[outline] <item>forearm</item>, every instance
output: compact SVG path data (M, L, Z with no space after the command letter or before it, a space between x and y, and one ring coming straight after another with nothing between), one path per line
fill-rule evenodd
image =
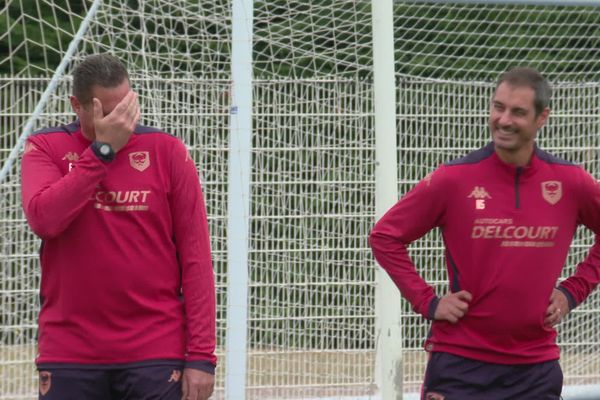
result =
M600 186L594 177L582 170L581 174L576 176L580 178L579 185L580 192L577 197L580 199L578 223L582 224L595 233L594 243L590 248L586 257L583 261L579 263L574 274L561 283L558 288L564 293L568 300L571 309L583 302L596 287L600 281L600 214L598 211L600 208Z
M429 319L433 318L437 297L433 289L418 273L415 266L408 253L407 246L414 241L419 239L432 229L443 225L446 207L444 194L447 190L448 185L444 177L444 168L440 168L422 180L388 211L381 218L374 226L369 238L369 242L375 257L379 264L389 275L400 291L403 297L409 301L416 312Z
M587 256L577 267L575 274L571 276L559 285L559 289L568 297L570 309L583 302L596 287L600 281L600 236L596 235L594 245L591 247Z
M196 367L206 372L211 372L207 368L216 364L216 358L214 354L216 345L216 296L208 224L204 200L195 165L182 144L178 142L173 150L172 178L173 188L171 204L171 212L173 216L174 234L182 272L182 287L186 317L187 331L187 363L191 368Z
M206 372L211 372L207 369L212 363L213 369L217 359L214 354L216 345L216 296L214 275L212 264L206 217L202 218L194 218L188 221L186 232L180 233L178 237L183 238L178 245L182 267L182 287L186 317L187 331L187 361L191 367L195 366Z
M90 200L95 188L106 175L107 167L88 149L83 153L81 158L70 172L63 176L48 160L43 159L42 155L32 155L23 159L22 177L23 199L23 208L29 224L34 232L43 239L48 239L56 236L66 229Z
M188 335L186 363L185 364L186 368L190 368L203 371L212 374L216 371L217 358L215 354L216 340L215 329L215 325L210 323L199 323L193 318L187 321L188 327ZM186 316L193 316L195 311L193 307L186 307ZM210 313L201 318L215 320L215 316Z
M215 349L216 345L216 310L214 276L211 262L208 260L196 265L188 265L187 271L184 270L182 286L187 327L187 356L186 361L188 366L208 372L211 366L216 365Z
M424 316L425 318L432 319L437 301L437 297L433 289L418 273L415 266L410 257L405 245L390 237L383 233L374 230L369 239L373 254L378 263L388 274L400 291L402 295L412 306L414 311Z

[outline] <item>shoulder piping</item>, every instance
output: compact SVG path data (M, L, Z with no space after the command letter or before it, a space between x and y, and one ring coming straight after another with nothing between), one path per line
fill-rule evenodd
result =
M557 157L553 155L552 154L540 149L536 146L535 151L536 156L541 160L550 164L556 164L570 166L576 166L578 165L570 161Z
M71 123L63 125L53 127L49 127L38 130L32 133L31 136L43 134L61 133L65 133L70 135L76 131L79 127L79 123L80 122L76 121Z
M491 142L484 147L474 151L461 158L455 159L444 163L445 166L454 166L468 164L474 164L482 161L490 157L494 153L494 149L493 142Z
M174 137L176 136L174 135L166 132L160 129L153 127L142 125L136 125L136 126L133 133L138 134L145 134L158 133L163 134Z

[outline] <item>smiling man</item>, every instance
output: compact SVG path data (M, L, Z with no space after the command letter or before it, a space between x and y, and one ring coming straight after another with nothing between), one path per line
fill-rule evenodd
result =
M74 69L71 104L78 118L76 122L36 132L27 141L22 162L22 201L27 220L33 230L42 240L39 330L37 366L40 374L40 400L135 400L148 398L170 400L205 400L213 392L215 364L215 290L205 205L195 165L183 143L178 139L158 129L138 125L140 111L136 93L131 90L127 71L117 58L107 54L89 56Z
M488 145L461 158L442 165L422 180L377 222L370 236L372 251L379 264L385 269L416 312L434 321L424 347L430 355L423 387L423 400L477 400L481 399L542 400L558 400L561 394L563 377L560 367L555 325L574 307L581 303L597 285L600 275L600 243L597 239L585 260L580 263L575 274L557 286L576 228L580 224L600 234L600 187L594 178L578 166L549 154L536 146L535 137L549 117L550 86L542 75L530 68L513 68L500 76L491 101L489 124L492 140ZM407 251L407 246L434 228L439 228L443 235L450 293L439 297L418 273Z

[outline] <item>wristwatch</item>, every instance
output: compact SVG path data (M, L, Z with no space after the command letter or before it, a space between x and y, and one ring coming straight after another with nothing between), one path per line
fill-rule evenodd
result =
M115 153L113 149L109 143L94 141L91 145L92 150L96 155L100 159L105 162L109 162L113 161L115 157Z

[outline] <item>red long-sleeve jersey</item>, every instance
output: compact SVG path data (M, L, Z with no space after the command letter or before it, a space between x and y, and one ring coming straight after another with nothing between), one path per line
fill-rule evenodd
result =
M38 364L81 364L106 365L138 363L160 363L166 360L185 360L187 365L211 372L215 365L215 290L205 206L195 165L183 143L179 139L153 128L137 126L129 141L112 162L105 163L94 154L87 139L82 135L79 122L44 130L29 136L22 161L22 201L27 220L34 232L42 238L41 259L41 309L39 317Z
M529 165L525 167L515 167L500 161L491 144L462 158L443 165L422 180L377 222L370 236L370 243L375 258L388 273L415 311L431 319L439 301L434 290L417 272L406 247L435 227L440 228L445 246L445 255L450 289L454 292L466 289L473 297L466 315L455 324L444 321L433 321L430 334L425 343L425 350L444 352L492 363L509 364L535 363L559 358L559 350L555 342L556 330L543 324L550 297L560 275L573 237L579 223L596 233L600 233L600 185L583 169L536 148ZM600 244L596 241L587 258L579 265L575 274L561 284L559 289L565 293L572 308L583 301L600 281Z

